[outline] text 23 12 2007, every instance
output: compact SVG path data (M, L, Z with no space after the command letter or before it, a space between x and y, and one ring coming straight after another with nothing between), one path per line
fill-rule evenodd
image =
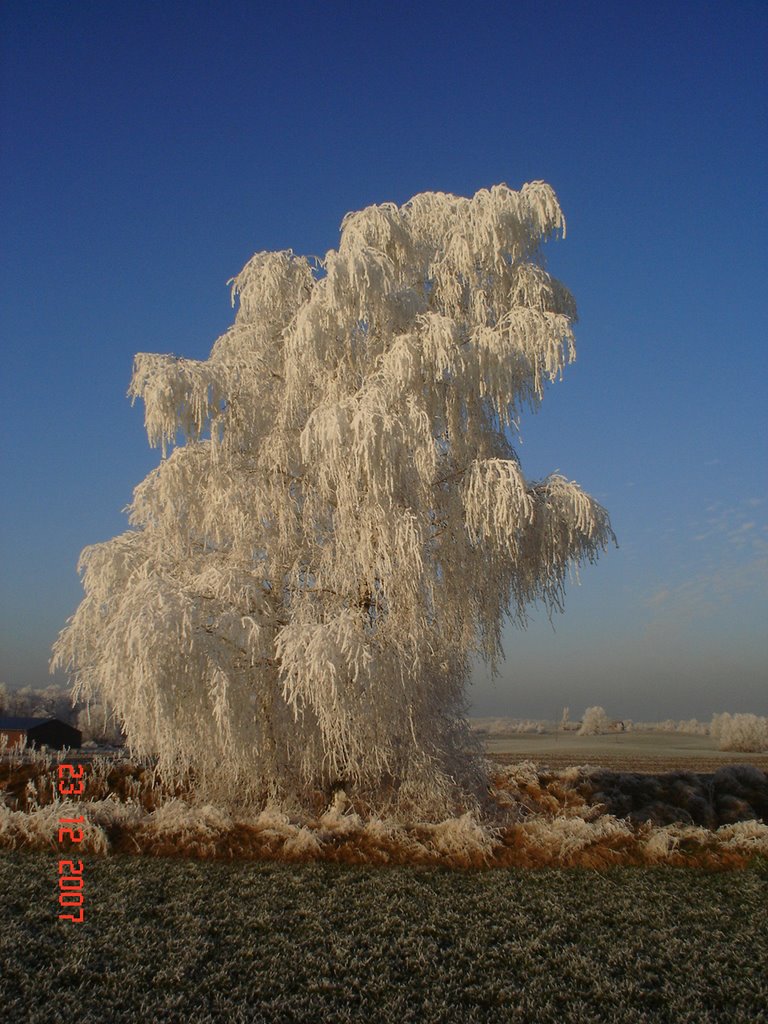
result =
M71 860L59 859L58 867L59 881L59 905L71 911L59 913L59 919L81 924L84 919L83 860ZM58 791L63 797L83 795L84 787L84 765L61 764L58 768ZM82 842L83 836L82 824L85 820L83 815L75 818L59 817L58 840L60 844L68 837L72 845Z

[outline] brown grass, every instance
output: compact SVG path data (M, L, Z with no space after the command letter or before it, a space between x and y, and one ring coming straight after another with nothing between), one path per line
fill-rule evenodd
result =
M357 865L424 865L466 869L520 867L531 868L560 867L605 868L620 865L654 866L658 864L726 870L746 867L758 856L768 858L768 825L753 811L761 797L761 773L754 770L719 777L739 790L720 803L737 816L706 829L684 817L685 809L663 804L668 819L653 822L655 803L648 819L615 816L596 799L605 780L589 769L541 770L532 762L493 768L488 798L481 822L468 813L439 823L363 818L340 793L333 806L302 817L290 817L275 808L240 816L215 807L196 804L190 794L159 788L150 766L96 759L88 767L84 795L63 803L54 791L55 766L38 757L32 764L0 764L0 791L0 847L61 850L57 841L58 817L74 813L86 815L87 829L80 850L86 852L233 860L325 861ZM701 801L695 778L688 772L684 777L653 780L660 790ZM626 790L649 785L628 772Z

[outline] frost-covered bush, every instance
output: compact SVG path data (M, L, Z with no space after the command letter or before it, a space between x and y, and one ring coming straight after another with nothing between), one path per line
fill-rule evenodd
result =
M700 735L704 736L709 735L709 724L698 720L694 718L687 720L679 720L676 731L681 734L694 735Z
M737 714L721 713L713 716L710 728L711 735L719 740L719 749L743 752L760 752L768 750L768 718L757 716L753 714Z
M546 732L549 723L541 720L537 720L510 718L497 718L490 720L483 720L472 727L473 731L491 736L500 736L516 734L542 734Z
M81 731L84 742L92 742L98 745L121 745L123 741L123 734L114 717L102 703L92 703L78 713L77 722L77 728Z
M611 729L611 723L607 716L605 709L600 706L594 706L586 709L582 717L580 728L578 730L578 735L596 735L609 732Z
M658 723L644 723L649 727L649 731L658 731L662 732L695 735L707 735L709 731L708 724L699 722L697 719L681 720L677 721L672 719L668 719Z
M681 720L677 721L672 719L657 722L647 721L640 721L633 723L632 728L634 732L658 732L705 736L710 734L710 725L693 718L688 720Z

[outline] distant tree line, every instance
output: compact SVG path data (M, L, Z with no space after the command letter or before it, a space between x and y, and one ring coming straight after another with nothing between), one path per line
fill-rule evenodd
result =
M84 742L92 741L98 744L120 745L123 741L123 735L118 723L103 704L93 703L89 706L81 702L73 703L71 689L67 686L50 685L44 688L36 689L30 686L13 689L0 682L0 716L54 718L80 729Z
M611 719L602 706L592 706L585 710L580 720L570 720L569 708L564 708L559 722L501 717L476 721L472 730L479 735L496 736L527 733L542 734L548 732L572 732L578 735L591 736L620 732L657 732L709 736L718 741L719 749L740 752L755 752L768 751L768 718L752 714L717 713L707 722L693 718L685 720L641 721L635 722L631 719Z

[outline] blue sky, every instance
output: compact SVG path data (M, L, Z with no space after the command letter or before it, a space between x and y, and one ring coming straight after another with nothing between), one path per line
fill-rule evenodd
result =
M0 226L4 243L1 319L3 354L1 678L11 685L46 685L50 645L81 597L75 566L81 548L124 531L132 489L160 459L146 443L141 410L125 398L135 352L169 352L202 359L233 317L226 282L257 250L286 248L318 256L337 244L340 220L350 210L432 189L470 195L482 187L544 179L555 188L568 220L567 238L549 246L549 268L569 286L579 302L578 360L522 425L521 460L530 478L558 469L606 504L621 546L584 570L554 628L536 610L527 633L509 630L503 675L491 685L479 667L471 695L476 713L542 717L600 702L614 715L637 718L704 717L717 710L768 712L768 544L766 203L768 6L761 3L332 4L7 2L0 9L2 57Z

